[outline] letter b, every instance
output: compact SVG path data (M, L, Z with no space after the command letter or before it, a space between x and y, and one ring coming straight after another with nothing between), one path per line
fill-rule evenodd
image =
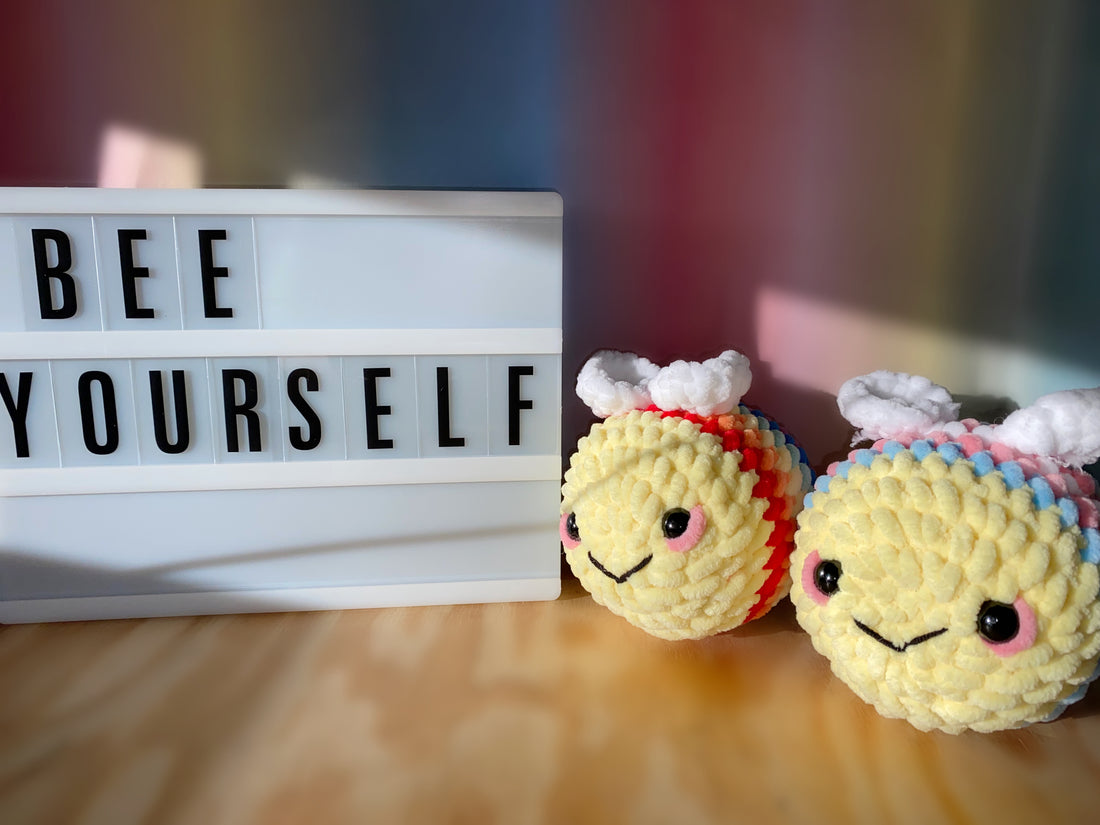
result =
M65 232L55 229L32 229L31 233L41 319L48 320L73 318L78 312L78 302L76 281L69 271L72 266L72 253L70 240ZM56 250L57 264L50 267L47 245L51 240ZM61 305L55 306L51 281L56 281L60 291Z

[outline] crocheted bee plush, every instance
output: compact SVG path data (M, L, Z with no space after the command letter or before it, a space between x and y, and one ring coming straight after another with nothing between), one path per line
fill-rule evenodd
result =
M560 532L568 564L596 601L654 636L670 640L695 639L734 628L764 613L789 590L788 569L796 516L811 480L805 456L772 422L738 402L752 380L747 358L731 350L703 363L678 361L663 368L628 352L601 351L584 364L577 381L577 393L601 419L579 443L565 476Z
M873 446L855 451L819 478L799 518L791 594L798 620L837 675L884 716L905 719L919 729L995 731L1051 719L1083 696L1100 660L1100 537L1094 480L1079 468L1100 456L1100 389L1051 393L993 426L957 419L958 407L945 389L921 377L881 371L847 381L837 396L841 412Z

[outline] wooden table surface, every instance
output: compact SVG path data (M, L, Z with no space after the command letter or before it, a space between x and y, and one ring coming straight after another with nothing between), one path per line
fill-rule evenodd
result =
M1100 814L1100 689L1057 722L1004 734L925 735L898 721L881 719L834 678L796 624L788 602L746 628L699 642L666 642L651 638L594 604L576 582L566 578L562 597L554 602L11 626L0 629L0 824L99 825L203 823L505 823L950 822L1097 822Z

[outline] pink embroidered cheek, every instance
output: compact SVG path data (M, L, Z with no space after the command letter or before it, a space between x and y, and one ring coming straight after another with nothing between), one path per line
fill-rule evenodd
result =
M562 543L566 549L575 549L581 542L579 530L576 523L575 514L571 512L562 515L559 524L559 532Z
M819 607L827 604L829 597L818 588L815 579L815 571L821 562L820 553L814 549L807 557L802 569L801 582L804 591Z
M998 656L1004 658L1026 650L1033 645L1037 637L1037 620L1033 609L1019 596L1011 605L995 602L987 602L983 604L978 617L978 631L984 644Z
M697 505L689 511L681 509L669 510L664 516L662 526L667 545L672 552L682 553L692 549L698 542L706 529L706 517L701 505Z

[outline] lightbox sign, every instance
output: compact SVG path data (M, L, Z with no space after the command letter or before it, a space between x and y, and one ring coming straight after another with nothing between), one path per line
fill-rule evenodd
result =
M320 192L280 190L188 190L0 189L0 622L552 598L560 591L557 522L560 468L561 200L552 193Z

